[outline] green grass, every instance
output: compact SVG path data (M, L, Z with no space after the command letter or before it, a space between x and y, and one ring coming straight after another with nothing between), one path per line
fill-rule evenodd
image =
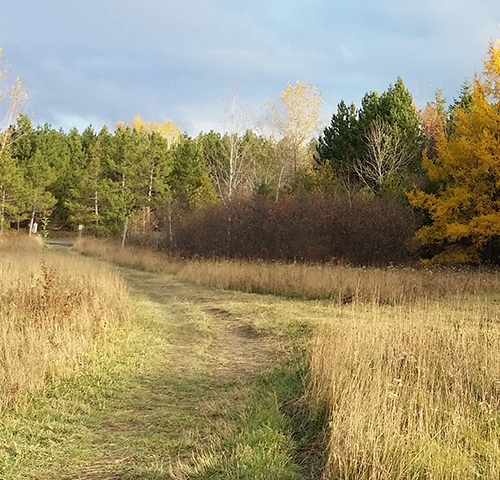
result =
M32 395L24 409L5 413L0 421L0 479L5 480L36 479L70 480L81 479L289 479L316 478L321 467L321 454L316 464L309 462L303 452L315 445L318 428L311 431L301 398L304 388L304 344L309 334L309 304L294 303L235 292L225 292L181 284L154 274L129 270L127 274L138 288L133 300L131 321L110 331L107 340L98 347L83 354L72 375L48 382L44 391ZM219 351L223 343L227 319L217 320L208 308L214 305L231 316L228 325L250 322L257 339L271 344L279 350L278 357L254 374L228 375L220 367ZM254 340L242 337L243 345Z

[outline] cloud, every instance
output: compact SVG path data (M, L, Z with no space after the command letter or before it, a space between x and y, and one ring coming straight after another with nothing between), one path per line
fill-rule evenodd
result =
M423 0L417 3L406 0L304 1L255 0L251 2L236 0L98 0L81 2L17 0L4 5L0 19L0 42L15 74L21 76L29 88L35 123L48 121L58 128L71 122L129 120L138 114L159 121L165 116L195 134L197 128L217 128L223 116L223 101L229 97L234 86L257 109L259 101L279 94L287 82L306 81L316 86L323 92L326 110L331 114L340 100L358 102L368 90L385 90L400 74L421 105L430 99L435 88L442 86L450 99L456 94L465 76L472 77L475 69L479 69L489 39L499 35L500 7L498 0L484 0L471 6L470 0Z

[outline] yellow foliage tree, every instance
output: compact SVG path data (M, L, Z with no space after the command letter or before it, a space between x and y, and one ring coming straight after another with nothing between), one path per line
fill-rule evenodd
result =
M116 127L128 128L126 127L132 128L136 133L150 134L155 133L159 134L168 141L169 148L181 138L181 130L171 121L166 120L161 123L159 123L152 121L144 121L139 114L130 122L126 123L120 121L116 123Z
M273 132L273 142L276 147L274 153L277 181L276 199L278 199L280 190L286 178L290 178L297 174L300 167L309 166L307 160L313 160L308 151L306 145L317 133L321 120L321 110L323 99L320 91L308 83L297 81L295 87L288 83L286 88L281 93L278 101L270 100L262 105L267 111L267 120Z
M476 75L473 85L473 101L469 112L458 111L453 131L448 139L442 131L436 142L436 158L424 155L424 166L431 180L435 181L439 186L438 193L430 194L416 189L408 195L411 205L429 212L431 223L417 231L416 239L422 245L434 249L434 261L451 262L478 263L483 260L499 261L500 247L500 39L496 43L490 42L482 76Z

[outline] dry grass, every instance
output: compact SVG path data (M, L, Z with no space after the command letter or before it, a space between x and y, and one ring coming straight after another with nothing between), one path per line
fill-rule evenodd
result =
M439 298L447 296L459 296L500 291L500 277L495 270L481 270L395 267L381 268L366 268L327 264L321 265L268 263L264 262L201 260L183 261L158 252L145 249L129 247L121 249L119 243L111 241L100 241L92 239L80 239L75 244L74 249L82 253L97 256L116 263L152 271L177 274L179 279L225 289L235 289L249 292L282 295L307 299L330 299L335 302L348 303L363 301L394 305L409 302L423 298Z
M500 279L494 270L468 270L409 268L366 269L330 265L272 264L249 262L199 260L192 262L173 262L178 278L221 288L313 298L331 298L330 317L318 331L312 346L309 377L311 388L307 398L313 408L327 409L329 420L326 478L339 479L500 479L500 298ZM167 257L159 257L154 269L168 269L159 262L171 262Z
M397 304L423 298L437 298L500 291L500 278L495 271L476 271L444 269L402 268L360 268L338 265L278 264L269 263L225 261L200 261L186 262L179 271L179 277L184 280L208 284L221 288L228 288L246 291L299 297L309 299L329 299L343 303L364 301L382 304Z
M99 240L83 237L76 240L72 248L78 252L87 255L96 256L117 264L154 272L172 273L176 273L179 269L182 262L173 259L169 256L163 253L144 248L129 246L121 248L120 242L113 239L105 240Z
M385 479L431 479L500 478L500 310L497 303L471 299L462 301L430 303L414 306L381 307L374 305L355 305L339 308L338 314L319 331L315 341L310 364L311 400L314 405L329 410L328 478Z
M110 267L92 260L48 251L42 252L39 240L20 236L4 237L0 240L0 409L21 404L27 393L43 387L45 381L55 375L69 373L78 361L77 356L87 347L93 344L110 323L119 321L126 316L127 302L126 288L120 278Z

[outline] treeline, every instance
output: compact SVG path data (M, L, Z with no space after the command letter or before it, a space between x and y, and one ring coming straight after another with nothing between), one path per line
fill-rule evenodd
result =
M359 107L342 101L317 139L312 136L319 117L320 92L306 84L289 85L276 102L267 105L271 133L263 135L239 125L233 108L226 133L200 133L196 139L182 133L171 122L147 123L138 117L131 122L117 124L115 129L57 131L47 125L34 128L28 116L22 115L0 135L0 229L27 228L48 215L53 228L76 230L81 226L88 234L121 235L124 241L144 242L188 256L202 255L289 260L325 261L339 258L355 263L401 263L415 257L411 239L416 238L421 257L464 262L496 261L500 252L500 82L500 46L491 43L483 74L463 84L458 96L449 107L439 90L434 100L419 111L400 77L384 93L370 92L364 96Z

